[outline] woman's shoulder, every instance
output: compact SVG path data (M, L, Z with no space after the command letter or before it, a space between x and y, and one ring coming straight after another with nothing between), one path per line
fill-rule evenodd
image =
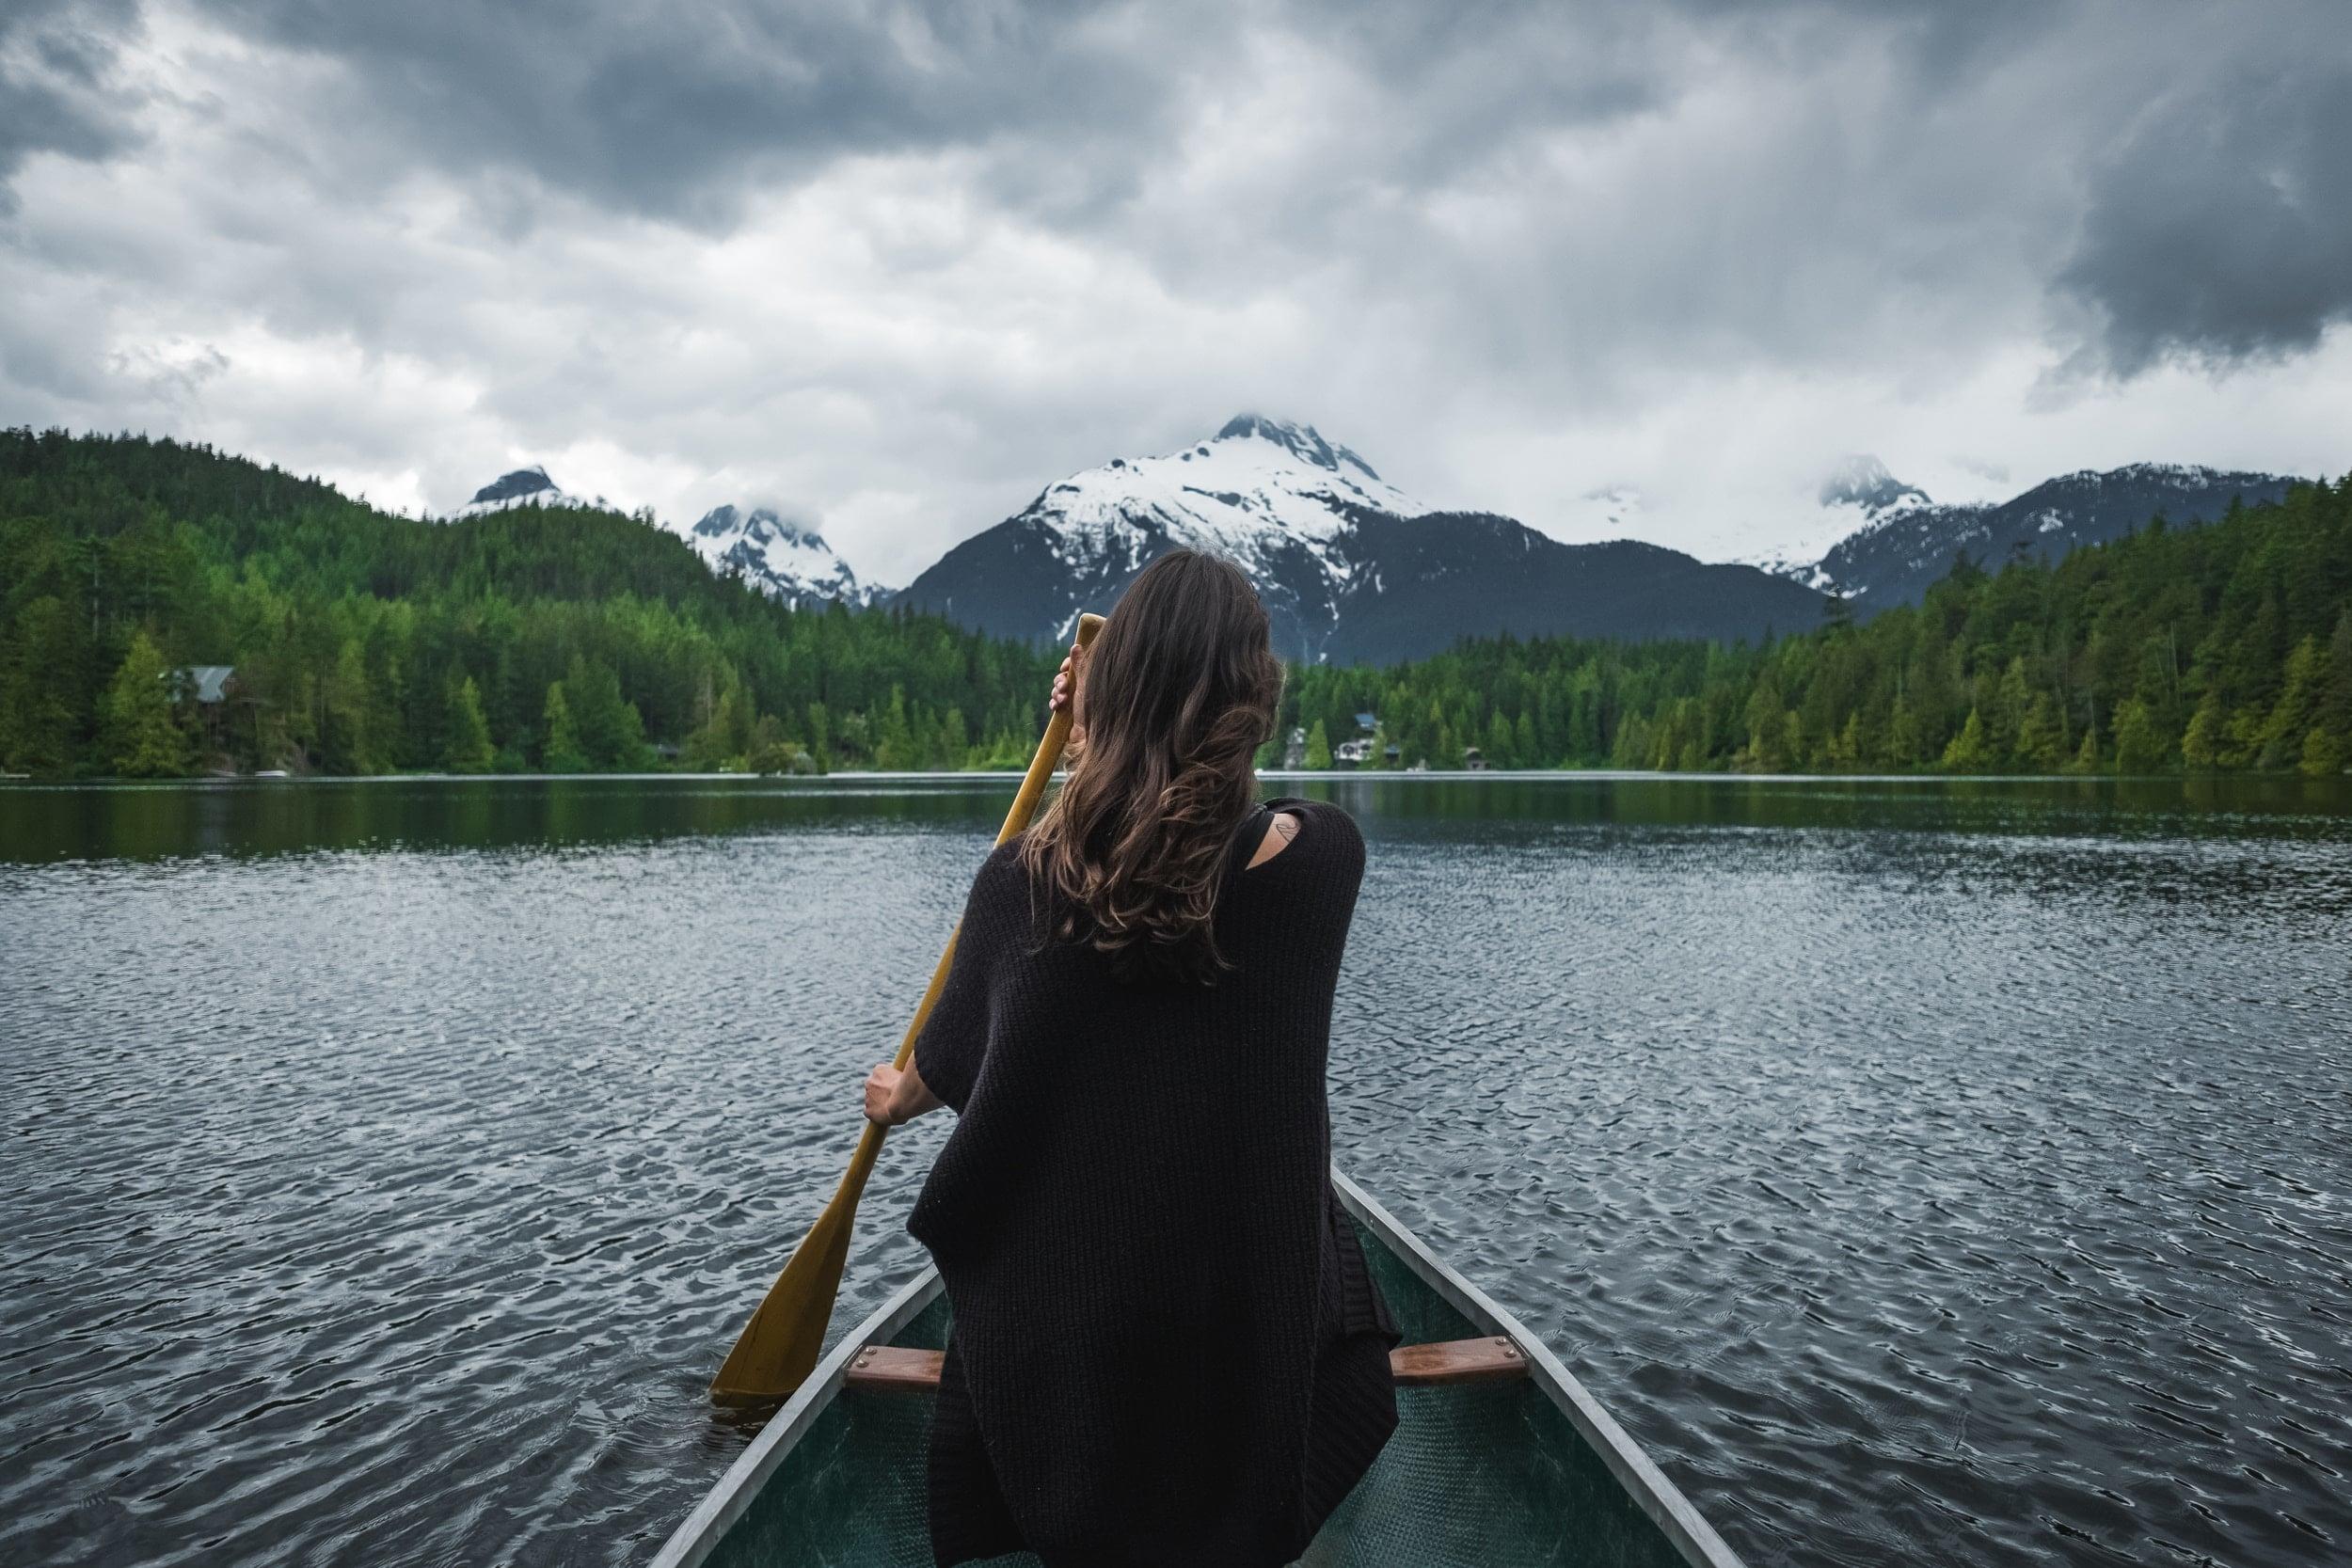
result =
M973 910L1026 908L1030 875L1022 854L1023 835L1017 835L993 847L974 877L970 897Z
M1360 868L1364 858L1364 840L1351 815L1331 802L1293 797L1275 797L1263 803L1270 814L1292 818L1298 825L1284 848L1265 863L1274 863L1303 854L1313 861L1350 863Z

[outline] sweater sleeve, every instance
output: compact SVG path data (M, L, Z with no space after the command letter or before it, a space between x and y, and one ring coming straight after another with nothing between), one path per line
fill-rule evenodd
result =
M999 923L993 885L998 879L1000 853L985 863L974 881L955 939L955 951L946 985L915 1042L913 1060L926 1085L939 1100L962 1114L987 1052L989 1029L989 973Z

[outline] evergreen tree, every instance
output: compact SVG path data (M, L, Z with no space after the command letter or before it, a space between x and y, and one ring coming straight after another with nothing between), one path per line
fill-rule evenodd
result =
M0 768L50 778L68 773L76 760L78 721L76 709L82 660L80 628L71 610L55 594L33 598L17 613L14 634L0 654Z
M2153 705L2137 697L2123 701L2116 710L2116 765L2118 771L2128 774L2149 773L2162 770L2170 765L2173 750L2169 737L2165 734Z
M1520 766L1517 758L1513 728L1499 709L1490 718L1485 749L1486 758L1489 766L1498 768Z
M143 629L136 633L104 696L101 749L113 773L127 777L174 777L189 771L192 747L175 708L172 676L159 649Z
M812 702L807 705L806 714L810 736L810 747L818 772L831 772L833 766L833 755L831 748L831 717L826 705L821 702ZM1021 766L1016 760L1008 766ZM1000 749L999 756L1008 754ZM1018 746L1012 750L1017 754Z
M443 763L450 773L475 774L489 772L495 764L495 753L478 687L469 675L453 684L451 691L447 744Z
M875 768L884 770L903 770L919 765L907 710L903 688L893 685L887 705L873 719L873 748Z
M1312 724L1308 736L1304 760L1304 767L1311 770L1325 770L1332 768L1333 758L1326 723L1318 718Z
M728 669L717 685L717 694L702 724L690 735L681 749L681 759L688 768L700 771L719 771L740 764L750 749L751 720L747 715L747 700L741 684Z
M2225 709L2217 684L2209 686L2192 715L2182 740L2183 761L2192 770L2212 771L2229 765L2235 752L2228 732Z
M564 681L564 696L581 752L592 767L610 768L643 768L648 761L641 715L635 705L625 698L616 673L603 662L574 656Z
M2307 735L2298 763L2298 770L2311 777L2333 776L2352 769L2352 747L2342 734L2315 726Z
M2334 736L2352 742L2352 607L2339 614L2328 643L2327 677L2317 701L2317 718L2320 727Z
M1964 773L1986 771L1994 763L1979 709L1972 706L1961 730L1947 747L1941 758L1941 767L1945 771Z
M2018 729L2015 747L2018 762L2038 773L2055 773L2059 771L2067 756L2061 720L2057 701L2048 691L2035 695Z
M362 775L375 770L377 766L372 746L371 721L373 707L363 653L358 640L344 640L322 690L323 723L319 732L323 764L330 772Z
M2328 656L2316 636L2303 638L2287 658L2281 693L2263 723L2257 766L2265 768L2296 767L2313 725L2328 681Z
M559 681L548 686L544 711L544 735L541 761L542 770L551 773L575 773L586 770L589 763L576 728L563 683Z

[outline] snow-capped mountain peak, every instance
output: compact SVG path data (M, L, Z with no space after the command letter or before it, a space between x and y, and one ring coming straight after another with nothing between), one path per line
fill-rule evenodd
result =
M518 507L564 507L615 510L603 497L581 498L564 491L542 466L533 466L508 472L476 491L469 502L449 515L453 518L466 518Z
M1854 506L1873 519L1899 507L1928 504L1930 499L1922 489L1897 481L1876 455L1859 453L1846 458L1820 484L1818 499L1822 507Z
M718 574L739 576L771 596L803 607L834 599L855 607L872 600L878 590L863 583L812 526L788 519L771 508L742 509L724 503L707 513L691 530L688 540Z
M1166 454L1114 460L1073 475L1042 492L1025 514L1050 528L1068 550L1081 556L1139 546L1138 529L1165 532L1179 545L1214 550L1248 566L1276 544L1327 542L1355 508L1405 516L1425 511L1378 477L1361 456L1326 440L1314 428L1243 414L1229 421L1214 437Z
M1144 565L1172 548L1193 548L1234 562L1250 577L1267 604L1286 654L1315 657L1358 575L1357 531L1365 518L1416 518L1428 513L1381 478L1360 455L1326 438L1311 426L1244 412L1226 422L1214 436L1157 455L1112 459L1046 487L1023 511L948 553L906 591L906 601L979 624L1017 625L1029 636L1038 606L1051 605L1044 635L1066 636L1081 610L1106 606Z
M1780 546L1765 555L1745 558L1749 563L1825 593L1840 586L1821 563L1824 555L1844 541L1887 527L1912 514L1935 508L1925 490L1896 479L1877 456L1861 452L1845 458L1821 482L1815 496L1820 508L1802 526L1791 528Z
M1156 456L1115 459L1048 486L1025 509L953 547L894 601L1003 635L1060 641L1083 610L1109 610L1147 564L1176 548L1198 549L1238 564L1258 591L1277 650L1302 662L1426 656L1470 633L1606 635L1635 628L1646 635L1756 639L1770 628L1813 625L1820 600L1808 590L1743 567L1708 566L1677 552L1629 543L1569 546L1499 515L1432 510L1410 500L1359 455L1308 427L1245 412L1211 437ZM1615 498L1620 512L1639 504L1629 491Z
M1251 412L1235 416L1218 431L1216 440L1261 439L1279 446L1306 462L1336 473L1351 467L1367 479L1378 483L1380 476L1359 455L1347 448L1329 443L1312 426L1270 420Z

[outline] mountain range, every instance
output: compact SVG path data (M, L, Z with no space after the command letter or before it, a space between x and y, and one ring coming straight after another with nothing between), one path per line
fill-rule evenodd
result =
M1237 562L1261 590L1280 654L1300 662L1389 662L1438 653L1461 637L1499 635L1750 641L1816 626L1832 594L1865 616L1917 600L1964 555L1990 568L2022 556L2052 558L2136 531L2159 513L2180 525L2213 520L2232 503L2277 500L2295 481L2281 476L2157 464L2062 475L2003 503L1938 503L1868 455L1848 459L1819 490L1828 550L1815 559L1716 563L1634 540L1568 545L1498 514L1428 509L1403 494L1358 453L1307 426L1243 413L1207 438L1161 455L1115 459L1051 484L1019 513L961 542L900 591L863 582L814 528L764 507L716 506L684 532L709 566L795 606L905 604L993 634L1051 642L1068 638L1081 610L1108 609L1141 568L1172 547L1204 548ZM501 475L453 516L524 505L605 506L564 492L541 467Z
M1851 509L1858 523L1816 562L1773 564L1782 574L1823 592L1841 594L1865 616L1921 599L1963 554L1990 570L2020 558L2055 561L2084 546L2104 543L2137 531L2161 514L2171 524L2189 525L2217 520L2235 500L2250 505L2278 501L2296 481L2285 476L2178 465L2140 464L2106 471L2083 470L2051 479L2003 503L1936 504L1923 490L1895 480L1875 457L1852 458L1823 485L1822 506Z
M686 533L687 540L719 576L739 576L771 597L799 609L817 608L835 600L858 609L888 598L890 592L865 584L814 528L784 517L773 510L723 504L708 511ZM512 470L475 492L468 503L448 515L453 520L524 506L620 510L600 497L585 499L563 490L541 466Z
M1498 634L1749 640L1817 626L1823 605L1818 591L1743 564L1708 564L1679 552L1634 542L1567 546L1506 516L1423 508L1381 477L1362 456L1309 427L1243 413L1208 438L1167 455L1112 461L1048 486L1024 511L958 545L897 595L898 601L998 634L1050 641L1067 638L1080 610L1107 609L1142 566L1172 547L1209 549L1244 566L1266 602L1279 652L1300 662L1388 662L1438 652L1462 637Z

